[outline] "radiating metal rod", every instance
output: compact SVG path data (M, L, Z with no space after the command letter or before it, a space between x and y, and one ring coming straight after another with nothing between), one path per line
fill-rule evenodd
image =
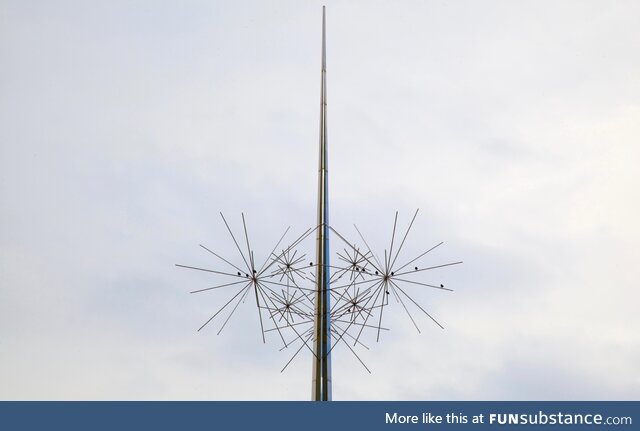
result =
M321 76L320 125L319 156L317 221L316 274L315 313L314 320L314 348L312 386L312 401L328 401L332 400L331 391L331 359L330 355L331 347L330 298L330 288L329 229L327 143L327 122L326 115L327 111L326 90L326 53L325 8L323 5L322 30Z

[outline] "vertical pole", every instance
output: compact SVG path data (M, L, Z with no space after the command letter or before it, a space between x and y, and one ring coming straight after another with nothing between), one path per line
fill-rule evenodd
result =
M316 273L315 320L314 331L315 339L313 363L312 394L312 401L328 401L332 400L331 391L331 363L330 352L331 348L330 317L330 297L329 246L328 191L327 149L326 94L326 48L325 25L325 8L323 5L322 34L322 54L320 131L319 154L317 237L316 259L317 265Z

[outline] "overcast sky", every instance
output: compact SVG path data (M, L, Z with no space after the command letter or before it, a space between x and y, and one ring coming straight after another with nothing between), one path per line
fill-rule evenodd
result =
M321 2L155 1L0 1L0 399L309 399L311 379L311 355L300 356L282 375L280 371L292 352L280 352L275 338L263 346L255 311L247 302L219 337L215 328L196 331L225 300L226 294L189 295L189 291L212 285L213 276L176 269L175 263L216 267L198 243L238 260L218 213L223 211L237 231L244 211L256 251L265 254L288 225L297 233L315 224L319 103ZM465 261L426 278L447 284L454 292L423 291L419 300L442 322L445 331L423 319L419 335L400 309L389 315L391 331L362 356L373 374L369 375L346 349L333 353L334 399L503 400L636 399L640 398L640 223L640 26L640 3L633 1L466 1L327 1L327 31L331 224L352 236L355 222L379 251L387 246L396 209L403 228L420 207L406 258L445 240L429 262Z

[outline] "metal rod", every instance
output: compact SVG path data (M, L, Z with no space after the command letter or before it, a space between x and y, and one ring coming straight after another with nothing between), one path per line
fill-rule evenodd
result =
M328 401L332 400L331 391L331 357L330 294L329 222L328 193L327 138L327 132L326 67L325 7L323 5L322 30L321 75L320 128L319 151L317 236L316 259L316 286L314 332L314 349L312 383L312 401Z

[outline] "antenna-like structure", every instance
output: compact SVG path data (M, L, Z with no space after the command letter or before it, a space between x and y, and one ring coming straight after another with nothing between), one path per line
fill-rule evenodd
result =
M420 329L414 313L418 311L442 329L442 325L418 303L414 296L416 290L431 289L442 291L452 291L441 283L424 281L416 277L463 262L425 263L442 243L437 243L412 259L405 258L403 252L406 241L418 214L417 209L404 233L400 234L396 212L389 246L382 255L374 253L360 230L354 224L361 246L351 241L329 224L327 131L326 46L325 9L323 5L322 28L320 120L317 220L315 227L306 229L284 248L279 248L289 231L288 227L267 256L255 256L249 237L245 217L242 213L242 233L237 238L225 217L221 214L222 220L238 253L235 258L227 259L204 245L199 246L224 267L214 269L175 264L179 267L208 273L222 279L215 285L192 291L191 294L216 292L220 290L231 292L220 308L199 327L198 332L216 320L221 321L217 334L221 333L240 305L248 301L254 304L259 318L262 342L266 342L266 335L275 334L282 345L281 350L291 348L293 353L280 372L285 370L303 350L312 353L312 401L328 401L332 400L331 379L331 354L336 345L345 346L354 356L367 372L371 372L355 349L370 349L363 341L367 333L378 342L382 333L390 330L383 325L383 319L388 313L387 309L396 306L402 309L420 334ZM331 235L341 243L336 254L338 264L331 265L329 243ZM301 250L309 249L308 240L312 239L315 232L315 262L307 263L307 254Z
M312 387L312 399L319 401L331 401L331 326L330 303L330 271L329 238L328 189L327 142L327 117L326 82L326 40L325 9L323 5L322 32L321 87L320 110L320 128L318 186L317 223L317 242L316 255L317 267L316 274L315 313L314 334L315 338L314 349Z

